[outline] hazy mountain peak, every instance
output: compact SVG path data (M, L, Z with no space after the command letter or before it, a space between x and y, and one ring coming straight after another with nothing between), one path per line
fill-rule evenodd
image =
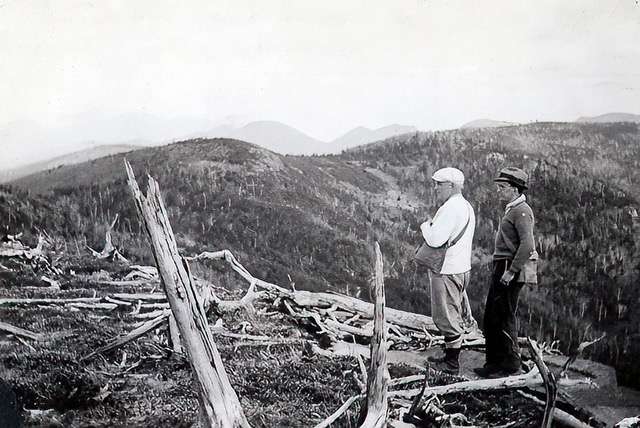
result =
M587 116L583 117L579 117L575 122L584 123L595 123L618 122L635 122L640 123L640 115L628 113L618 112L612 112L597 116L589 117Z
M0 172L0 183L11 181L36 173L56 168L65 165L73 165L115 154L127 152L140 149L143 146L130 144L118 144L114 145L101 145L59 156L43 161L29 164L16 168Z
M340 137L332 141L331 145L337 149L337 151L352 147L386 139L398 135L414 132L418 129L414 126L410 126L395 124L390 125L373 130L367 127L359 126L349 131Z
M460 128L464 129L473 128L490 128L497 127L512 126L517 125L512 122L500 121L489 119L477 119L464 124Z

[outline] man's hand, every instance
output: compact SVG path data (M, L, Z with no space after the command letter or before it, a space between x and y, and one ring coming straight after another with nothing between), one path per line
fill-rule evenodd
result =
M503 285L507 285L512 281L515 276L515 274L509 270L505 271L500 280L500 281Z
M428 216L426 220L420 225L420 231L426 224L426 226L430 226L431 225L432 217L430 216Z

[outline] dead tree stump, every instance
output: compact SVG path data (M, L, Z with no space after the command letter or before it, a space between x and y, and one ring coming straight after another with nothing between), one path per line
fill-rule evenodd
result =
M182 340L182 344L188 356L198 386L201 418L199 423L206 427L221 427L228 428L249 426L238 398L231 385L209 328L204 308L190 273L187 261L179 255L175 239L157 183L152 177L148 178L148 188L146 198L140 191L130 164L125 160L129 186L134 198L139 215L148 233L157 267L174 317Z
M367 378L366 416L360 427L373 428L385 427L388 409L387 396L388 383L387 358L387 348L385 322L385 304L383 264L381 251L378 243L376 241L375 246L376 261L375 266L375 279L374 330L371 342L371 355L369 372Z

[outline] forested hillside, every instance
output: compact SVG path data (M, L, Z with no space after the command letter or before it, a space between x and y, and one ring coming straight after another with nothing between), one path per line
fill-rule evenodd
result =
M424 276L416 271L410 257L418 238L417 227L423 217L434 209L430 175L441 166L457 166L467 174L466 196L476 208L477 220L471 294L477 319L481 318L494 233L502 208L496 200L492 178L499 168L508 164L522 167L531 173L529 200L537 217L537 244L543 260L540 269L541 285L524 293L520 310L522 332L546 341L558 340L565 352L585 338L607 331L608 339L591 351L594 358L618 367L622 383L638 382L640 374L632 361L640 355L640 320L638 282L639 253L627 208L638 205L638 164L640 160L640 132L638 124L580 124L542 123L502 128L460 130L413 134L351 150L338 156L312 157L282 156L240 141L222 139L190 141L126 154L139 178L148 172L159 181L179 244L185 254L224 248L232 249L256 276L284 285L294 282L297 288L337 290L365 298L371 272L369 248L373 239L380 240L385 259L388 306L428 314L429 302ZM40 229L65 238L68 251L84 251L84 246L101 247L105 229L117 214L121 215L114 232L114 242L126 257L150 263L151 257L126 185L121 154L79 165L64 167L20 180L0 192L2 224L10 233Z

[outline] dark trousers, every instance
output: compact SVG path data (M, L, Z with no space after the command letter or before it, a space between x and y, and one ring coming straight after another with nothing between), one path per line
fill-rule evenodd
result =
M507 285L501 284L500 280L503 274L511 264L511 260L499 260L493 262L493 270L492 279L486 302L483 324L483 328L486 344L486 365L500 368L506 370L514 370L520 368L521 361L517 339L517 324L516 315L519 293L522 288L523 284L517 282L518 275Z

